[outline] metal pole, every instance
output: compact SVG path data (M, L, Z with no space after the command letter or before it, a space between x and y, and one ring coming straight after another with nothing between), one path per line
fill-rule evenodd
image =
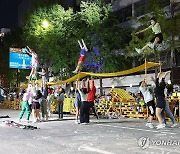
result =
M180 99L179 101L179 123L180 121Z
M147 83L147 61L145 57L145 80Z
M19 70L17 68L16 73L16 80L17 78L16 83L16 87L18 87L19 77Z

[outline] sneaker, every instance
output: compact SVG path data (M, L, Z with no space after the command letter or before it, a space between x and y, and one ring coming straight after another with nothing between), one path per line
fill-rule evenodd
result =
M85 125L84 121L83 123L80 123L78 124Z
M79 124L81 122L79 122L76 120L75 119L75 124Z
M166 128L164 127L167 125L164 124L160 124L155 127L158 129Z
M137 48L135 48L136 52L138 52L138 54L142 53L142 50Z
M30 123L30 121L28 120L24 121L27 123Z
M170 127L173 128L177 126L177 123L175 123Z
M153 124L151 123L147 123L146 126L150 128L154 128Z
M36 123L37 121L38 120L33 120L32 124L33 123Z
M79 124L85 125L89 125L89 123L87 123L83 122L85 123L81 123Z
M71 73L77 74L77 72L79 71L75 70Z

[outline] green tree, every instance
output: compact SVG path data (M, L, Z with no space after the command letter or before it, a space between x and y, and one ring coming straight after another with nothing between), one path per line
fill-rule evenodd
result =
M129 46L126 48L128 52L127 56L129 56L136 55L140 61L145 57L149 58L152 57L152 60L157 62L162 54L169 54L170 50L169 48L163 51L155 51L154 57L150 56L152 49L147 49L147 51L143 54L140 55L136 53L135 48L142 48L146 43L150 41L153 36L152 32L151 30L147 31L144 33L137 36L138 35L134 35L135 33L136 32L145 28L149 26L150 24L150 19L152 16L156 17L161 26L162 31L163 35L165 41L170 41L172 42L171 39L172 34L175 30L178 31L178 26L177 22L179 18L178 15L173 19L173 18L169 18L169 14L171 14L171 13L164 10L164 7L170 5L167 3L163 3L163 0L151 0L147 1L149 2L146 8L144 9L146 9L145 13L146 13L143 17L139 18L134 18L135 24L140 23L140 26L136 29L132 30L132 39L129 43ZM172 45L172 43L171 42L171 47Z
M124 48L127 44L126 42L129 42L130 37L128 31L124 28L119 27L117 26L118 22L117 18L115 16L112 12L112 8L111 4L106 4L105 1L96 0L92 2L83 2L81 5L81 10L80 14L81 18L86 24L88 28L89 35L85 34L84 35L88 36L87 38L87 42L90 42L90 47L92 48L95 44L96 40L97 41L101 42L101 45L97 45L100 51L101 56L103 59L103 72L113 72L122 70L127 69L130 65L126 65L130 59L125 59L120 50ZM84 31L87 31L87 28L85 27ZM96 59L96 57L93 58Z
M82 2L80 7L82 11L78 12L73 12L72 8L64 9L61 5L55 4L36 8L31 12L27 16L23 30L23 35L22 37L26 45L28 45L36 50L40 58L41 63L45 63L48 65L53 65L54 72L58 72L60 68L66 68L67 71L72 71L72 68L76 65L79 54L80 49L78 45L77 40L84 39L89 49L91 49L95 45L97 41L101 42L101 45L97 45L98 49L100 50L101 56L104 60L103 72L117 71L125 69L126 67L125 63L128 62L123 57L117 50L126 46L127 39L124 39L128 33L125 29L115 26L117 23L116 17L112 14L112 10L111 5L99 0L95 0L90 2ZM47 29L43 28L42 23L44 20L48 21L49 25Z
M0 57L1 61L0 61L2 68L0 70L1 70L0 74L4 74L5 75L6 83L8 83L12 86L16 86L18 84L17 81L17 69L10 69L9 66L9 49L10 47L21 48L23 45L23 43L20 36L22 35L22 29L18 29L14 30L10 30L12 31L8 33L4 36L2 43L0 47L1 47ZM27 76L28 71L24 71L22 70L20 74L18 74L19 81L24 81L25 79L26 74ZM7 86L6 84L5 86Z

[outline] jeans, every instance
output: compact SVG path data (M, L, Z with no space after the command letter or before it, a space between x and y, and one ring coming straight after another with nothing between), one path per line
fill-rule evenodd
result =
M166 121L164 116L164 112L166 112L166 113L171 120L174 125L176 122L176 121L169 107L169 104L167 100L165 98L165 103L166 101L165 106L165 107L163 111L161 113L163 123L167 124L166 123Z
M41 106L42 118L44 118L48 116L47 111L47 102L44 98L41 103Z
M63 118L63 101L58 101L58 112L59 118Z

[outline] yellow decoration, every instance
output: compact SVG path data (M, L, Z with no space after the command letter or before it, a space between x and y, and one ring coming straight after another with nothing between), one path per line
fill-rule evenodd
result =
M159 63L147 62L146 63L134 68L127 70L119 72L109 73L97 73L85 72L81 72L68 79L63 81L53 82L49 82L46 84L53 85L61 85L63 84L72 82L78 79L85 78L83 77L90 76L106 77L111 77L122 76L130 74L144 70L145 68L147 69L161 65ZM19 87L20 88L26 88L28 84L26 84ZM41 80L38 80L38 84L42 82Z

